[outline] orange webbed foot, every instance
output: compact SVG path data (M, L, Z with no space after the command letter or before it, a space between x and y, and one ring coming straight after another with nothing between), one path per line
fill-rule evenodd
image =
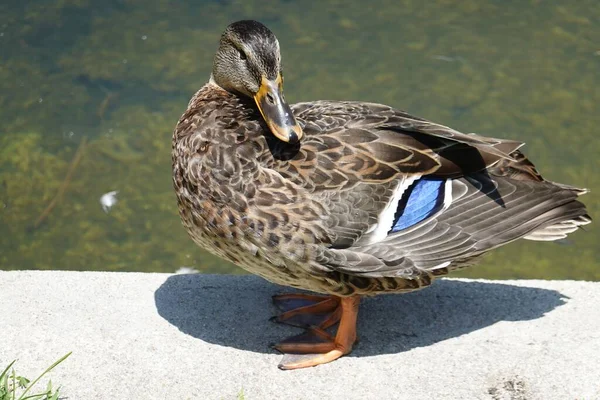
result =
M273 303L283 312L279 315L272 318L272 321L298 327L306 327L317 326L324 330L340 321L341 313L340 298L336 296L326 296L295 293L273 296Z
M273 299L277 302L301 302L299 306L285 311L275 319L278 321L296 326L307 326L298 322L298 316L312 316L319 315L318 324L308 327L305 333L283 341L273 347L286 354L278 368L286 370L304 368L331 362L352 351L353 346L357 339L356 330L356 323L360 298L356 296L342 298L333 296L293 295L283 295ZM334 338L326 329L339 321L340 325Z

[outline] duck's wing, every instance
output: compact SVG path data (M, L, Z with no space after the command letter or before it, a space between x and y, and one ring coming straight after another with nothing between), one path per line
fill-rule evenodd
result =
M534 233L544 231L559 237L590 221L582 204L575 200L581 190L544 181L535 168L518 149L522 143L461 133L382 105L347 102L318 102L296 105L294 111L304 127L306 138L297 156L281 170L290 178L307 173L302 179L316 201L325 205L328 212L326 229L332 239L331 246L317 249L317 264L321 268L360 277L398 277L409 278L423 275L424 271L438 271L462 265L489 250L521 237L542 240Z
M534 240L555 240L560 239L591 221L583 204L576 200L577 192L566 190L547 182L517 181L495 176L492 181L480 174L475 174L467 178L449 179L443 182L446 201L420 221L408 226L396 223L384 237L377 241L364 242L358 241L352 247L323 249L321 253L321 266L349 274L364 277L398 277L409 278L420 275L425 271L443 274L450 270L463 267L475 257L504 244L523 237ZM505 206L500 206L485 195L493 188L502 194Z
M305 133L309 138L308 142L322 140L323 145L315 144L316 149L335 153L336 148L341 153L359 154L366 151L374 160L390 164L400 172L421 174L434 172L438 175L451 176L460 176L465 173L480 171L503 159L516 162L510 155L524 144L517 141L484 137L474 134L465 134L442 125L431 122L385 105L371 103L351 102L318 101L310 103L300 103L293 106L294 113L304 126Z

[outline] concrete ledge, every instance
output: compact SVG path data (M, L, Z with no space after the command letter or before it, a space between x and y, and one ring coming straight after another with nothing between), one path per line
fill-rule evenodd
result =
M286 290L251 276L186 275L82 272L0 271L0 368L16 357L18 371L27 376L35 375L70 350L74 353L51 374L52 381L63 385L63 395L71 399L236 399L241 389L247 399L600 399L600 283L561 281L503 281L441 280L426 290L405 295L383 296L364 300L359 321L360 342L352 354L334 363L306 370L280 372L276 367L281 357L267 346L300 330L267 322L274 311L269 296Z

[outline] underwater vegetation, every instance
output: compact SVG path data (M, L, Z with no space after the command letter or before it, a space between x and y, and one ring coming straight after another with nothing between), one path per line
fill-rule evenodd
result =
M235 267L202 251L190 241L179 221L171 180L170 153L172 129L194 91L208 79L219 36L227 23L244 18L259 19L274 31L281 43L288 101L292 102L319 99L352 99L385 103L460 130L526 141L525 151L546 178L592 189L583 199L592 217L600 216L600 139L600 42L600 3L594 0L570 1L553 4L539 0L516 2L439 0L434 2L381 0L367 11L361 1L216 1L187 2L127 0L63 0L54 2L9 0L0 5L0 269L69 269L172 272L184 265L206 272L242 273ZM495 278L600 279L600 230L595 222L560 244L520 241L492 253L480 265L459 274L463 276ZM99 198L109 191L118 191L118 203L105 213Z

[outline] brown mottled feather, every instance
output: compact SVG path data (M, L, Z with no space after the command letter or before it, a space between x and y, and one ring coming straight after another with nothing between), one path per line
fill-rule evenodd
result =
M461 133L379 104L321 101L294 105L293 110L306 135L297 145L283 143L271 135L253 103L208 83L192 99L176 127L173 138L173 179L183 223L196 243L214 253L276 283L326 293L342 295L409 291L428 285L433 278L470 263L486 251L548 225L571 218L587 219L584 207L573 199L579 194L576 189L545 182L533 166L518 149L521 143ZM400 180L425 175L452 178L454 200L451 207L435 217L373 243L363 240L377 226L379 215L388 204ZM551 211L567 205L571 211L552 215ZM501 196L503 203L497 204L496 195Z

